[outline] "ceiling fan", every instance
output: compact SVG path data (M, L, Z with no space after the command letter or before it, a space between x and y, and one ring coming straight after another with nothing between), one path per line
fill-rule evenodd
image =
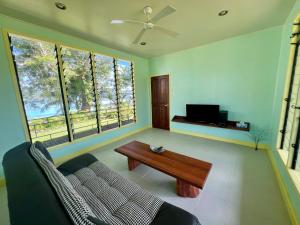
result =
M126 23L137 24L143 25L142 29L138 34L133 42L133 44L138 44L147 30L149 30L154 29L164 33L172 37L177 37L178 33L158 25L156 25L157 22L163 18L177 11L174 7L170 5L163 9L153 17L151 17L152 11L153 11L151 7L149 6L144 7L143 11L146 17L146 22L136 20L126 19L115 19L111 20L111 24L122 24Z

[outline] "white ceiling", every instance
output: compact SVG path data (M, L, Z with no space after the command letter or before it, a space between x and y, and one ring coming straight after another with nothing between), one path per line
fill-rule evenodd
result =
M152 57L201 45L234 36L255 31L274 26L283 24L289 13L295 1L296 0L178 0L169 1L165 0L57 0L66 4L68 10L62 11L57 9L54 5L55 0L0 0L0 13L57 30L105 45L114 48L146 57ZM132 42L141 28L139 25L111 25L110 20L116 18L124 18L144 20L145 18L142 10L144 6L149 5L153 8L153 15L169 4L173 5L178 11L158 22L159 26L160 25L178 32L180 35L175 38L170 37L154 30L147 32L142 40L147 42L147 46L135 45ZM216 14L223 9L229 9L229 14L224 17L220 17Z

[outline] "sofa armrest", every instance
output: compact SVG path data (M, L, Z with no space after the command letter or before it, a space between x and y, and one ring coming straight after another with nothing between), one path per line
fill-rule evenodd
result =
M190 213L182 209L170 204L166 202L164 202L154 219L150 225L200 225L199 221L198 221L197 217L196 217Z

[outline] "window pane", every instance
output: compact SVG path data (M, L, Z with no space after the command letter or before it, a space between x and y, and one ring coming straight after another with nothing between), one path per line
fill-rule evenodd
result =
M133 81L133 75L131 62L126 61L122 60L116 60L117 69L118 89L119 104L120 116L121 124L124 125L135 122L135 105Z
M63 66L66 85L69 106L70 118L72 126L73 131L74 139L98 133L97 117L96 110L94 88L93 84L93 80L91 68L90 54L89 52L77 50L69 48L63 47L61 51L62 53Z
M20 90L24 104L25 112L28 120L29 130L33 142L36 141L43 141L46 146L51 146L69 141L61 92L56 53L54 44L36 40L28 39L20 36L9 34L10 38L13 57L14 57Z
M114 67L113 58L107 56L99 55L95 55L95 76L97 85L97 90L99 94L100 116L101 130L103 131L118 127L119 126L118 117L117 99L116 92L116 87L114 71Z

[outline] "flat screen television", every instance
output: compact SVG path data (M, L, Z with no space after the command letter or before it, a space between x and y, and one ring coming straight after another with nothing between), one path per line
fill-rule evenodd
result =
M211 123L218 123L219 117L219 105L213 105L195 104L187 104L186 107L186 116L188 120L193 121Z

